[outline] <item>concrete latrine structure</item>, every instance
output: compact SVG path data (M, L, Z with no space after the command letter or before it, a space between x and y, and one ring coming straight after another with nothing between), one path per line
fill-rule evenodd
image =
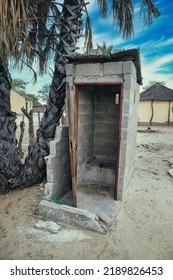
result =
M74 206L80 205L80 187L89 183L93 184L97 184L109 187L111 196L116 200L122 200L123 191L129 183L133 170L134 158L136 143L137 121L137 113L139 94L139 85L142 84L139 51L138 49L117 52L108 56L97 56L93 55L89 56L79 55L68 57L67 72L67 91L68 109L69 129L70 147L72 174L72 186Z
M40 213L50 217L51 210L54 218L75 224L79 224L84 227L91 228L100 232L105 232L105 224L109 225L117 213L119 206L118 201L122 201L123 193L129 183L133 172L136 146L137 124L137 113L139 97L139 85L142 84L139 49L131 49L133 50L118 51L108 56L96 55L81 55L67 56L66 75L67 107L67 111L68 127L57 127L57 129L54 141L50 142L50 156L46 157L47 165L47 182L45 192L47 197L53 196L65 204L56 206L58 208L55 212L55 206L44 201L40 205ZM45 210L49 207L49 211Z

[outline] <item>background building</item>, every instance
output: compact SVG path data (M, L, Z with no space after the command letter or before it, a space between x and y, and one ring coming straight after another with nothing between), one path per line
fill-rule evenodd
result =
M140 99L138 115L138 124L141 125L173 125L173 90L165 86L160 83L156 83L140 94Z
M21 113L21 108L24 107L28 113L33 107L33 100L28 96L26 94L17 92L13 90L11 90L10 95L11 111L18 113L16 114L21 114L22 112Z

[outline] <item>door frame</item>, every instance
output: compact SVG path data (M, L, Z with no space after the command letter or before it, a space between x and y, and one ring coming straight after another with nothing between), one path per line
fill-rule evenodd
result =
M118 194L119 172L120 157L121 139L122 116L123 96L123 82L94 82L86 83L88 82L83 82L81 83L74 83L74 95L72 99L72 96L69 102L68 101L69 117L69 124L70 153L71 164L72 182L73 204L74 207L77 207L77 170L78 162L77 164L78 152L78 115L79 103L78 105L79 99L79 87L82 86L100 86L119 85L121 86L120 90L119 107L120 111L119 112L119 122L118 133L117 150L116 165L115 180L114 199L117 200ZM72 101L76 103L73 108L73 110L71 105L70 104ZM71 127L72 122L74 122L72 126Z

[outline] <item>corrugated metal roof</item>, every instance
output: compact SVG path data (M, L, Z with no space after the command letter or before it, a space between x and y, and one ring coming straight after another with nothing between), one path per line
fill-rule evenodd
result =
M173 90L165 86L160 83L157 83L153 85L146 90L141 93L140 96L140 100L152 100L169 101L173 101Z
M88 63L99 63L110 62L129 61L133 61L133 62L135 65L137 72L137 81L141 86L142 84L141 67L140 60L140 56L139 49L130 49L128 50L124 50L118 51L114 53L110 53L110 55L95 55L79 54L75 54L71 56L67 55L66 57L69 63L77 64Z

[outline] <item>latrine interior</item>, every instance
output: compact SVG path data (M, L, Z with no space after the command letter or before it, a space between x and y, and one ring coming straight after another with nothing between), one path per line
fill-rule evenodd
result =
M85 86L78 86L78 149L77 172L77 188L78 204L80 204L80 198L83 193L84 192L93 196L94 194L103 193L112 198L114 198L115 184L116 169L117 147L119 127L120 99L120 85L87 85Z

